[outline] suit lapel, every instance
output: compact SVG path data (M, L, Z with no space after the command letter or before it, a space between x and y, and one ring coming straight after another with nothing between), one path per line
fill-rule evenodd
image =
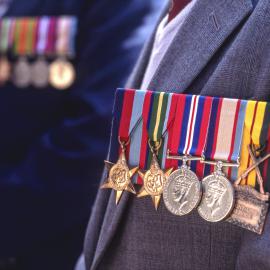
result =
M174 40L158 68L149 86L149 89L167 91L183 92L199 73L230 34L251 11L252 7L250 0L236 0L228 1L222 0L218 1L214 0L198 0L189 15L184 24L178 32ZM112 192L109 200L96 249L95 255L92 263L91 270L96 269L112 239L116 231L127 205L129 194L125 192L122 197L118 206L115 205L115 194ZM128 82L127 87L132 88L139 88L149 59L154 38L154 34L148 43L145 47L136 67Z
M151 81L148 89L159 91L165 91L184 92L191 83L197 77L226 39L247 16L252 11L253 7L251 0L232 0L234 1L222 0L218 1L214 0L197 0L181 28L180 28Z

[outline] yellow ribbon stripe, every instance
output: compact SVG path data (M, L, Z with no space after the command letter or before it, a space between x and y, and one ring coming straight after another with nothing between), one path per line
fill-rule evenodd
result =
M257 110L255 110L257 101L248 101L247 106L245 118L243 137L241 152L240 167L238 172L239 176L252 164L252 162L249 156L248 150L248 146L252 143L254 144L256 148L260 146L260 136L262 129L263 121L266 108L266 102L258 102L257 106ZM247 184L255 187L256 183L256 174L255 170L249 174L248 178L243 180L240 184ZM256 116L255 114L256 111Z
M158 133L159 126L160 122L161 114L162 107L164 94L166 93L162 92L159 97L158 106L157 115L156 122L154 130L154 134L153 135L154 141L158 141L157 137Z
M248 150L247 148L250 143L251 139L250 132L252 125L254 115L255 111L256 102L254 101L248 101L247 105L245 118L244 125L243 138L241 151L240 166L238 172L239 176L245 171L248 166L249 156ZM241 184L245 184L245 180L244 179L241 183Z
M260 142L260 137L262 129L264 117L266 106L266 102L259 102L258 105L254 123L253 130L251 136L252 142L256 148L260 148L261 147ZM255 187L256 183L256 173L254 169L249 175L247 179L247 184L252 186ZM250 160L249 167L252 163L252 161Z

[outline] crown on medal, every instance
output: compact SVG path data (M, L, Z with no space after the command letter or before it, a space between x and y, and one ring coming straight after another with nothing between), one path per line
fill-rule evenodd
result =
M209 182L208 187L209 192L211 192L219 194L220 196L224 194L226 191L226 187L219 181L213 180Z
M191 184L189 181L179 181L181 182L177 181L176 183L176 187L186 188L184 189L189 188L190 188Z

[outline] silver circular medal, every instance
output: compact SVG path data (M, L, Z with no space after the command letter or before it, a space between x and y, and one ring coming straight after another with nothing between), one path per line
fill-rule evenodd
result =
M196 174L192 171L186 166L182 166L182 167L172 173L169 177L164 187L163 194L163 198L166 208L173 214L180 216L185 215L189 213L198 206L201 199L202 193L201 184Z
M13 76L13 83L19 88L25 88L29 86L31 82L31 67L28 62L26 58L23 57L18 60L14 67Z
M224 175L220 173L214 172L214 173L206 177L202 180L203 194L201 202L198 208L198 212L201 217L206 220L210 222L218 222L224 220L230 214L233 209L234 205L234 189L229 181Z
M39 58L36 62L32 64L32 83L34 87L39 88L44 88L48 85L49 73L49 68L48 64L45 59Z

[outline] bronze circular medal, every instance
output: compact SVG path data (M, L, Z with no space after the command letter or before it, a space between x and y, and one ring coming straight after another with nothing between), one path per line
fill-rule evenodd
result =
M126 165L121 163L117 163L112 167L110 171L109 176L110 179L114 189L117 190L121 191L125 189L128 185L130 181L129 173L129 169Z
M147 193L152 196L157 196L162 194L164 185L166 181L166 176L165 176L163 171L160 169L156 167L152 167L145 173L144 180L144 187Z
M65 60L61 59L55 60L57 61L52 62L49 68L49 80L52 86L55 88L60 90L64 90L68 88L74 83L75 79L75 71L73 65L69 62Z
M224 220L230 214L233 209L234 205L234 190L231 184L228 179L224 176L220 174L213 173L202 180L203 194L201 202L198 208L198 212L201 217L206 220L210 222L216 222Z
M11 70L11 66L7 58L5 57L1 57L0 60L0 84L2 85L6 83L10 78Z
M49 68L47 62L43 59L39 58L36 62L32 64L32 84L37 88L45 88L48 84L49 72Z
M198 206L201 199L202 193L201 188L201 184L196 174L187 167L184 166L173 172L169 177L164 187L163 194L163 198L166 208L173 214L180 216L185 215L189 213Z
M29 86L31 82L31 68L26 58L20 58L17 62L14 67L13 76L13 83L19 88L25 88Z

